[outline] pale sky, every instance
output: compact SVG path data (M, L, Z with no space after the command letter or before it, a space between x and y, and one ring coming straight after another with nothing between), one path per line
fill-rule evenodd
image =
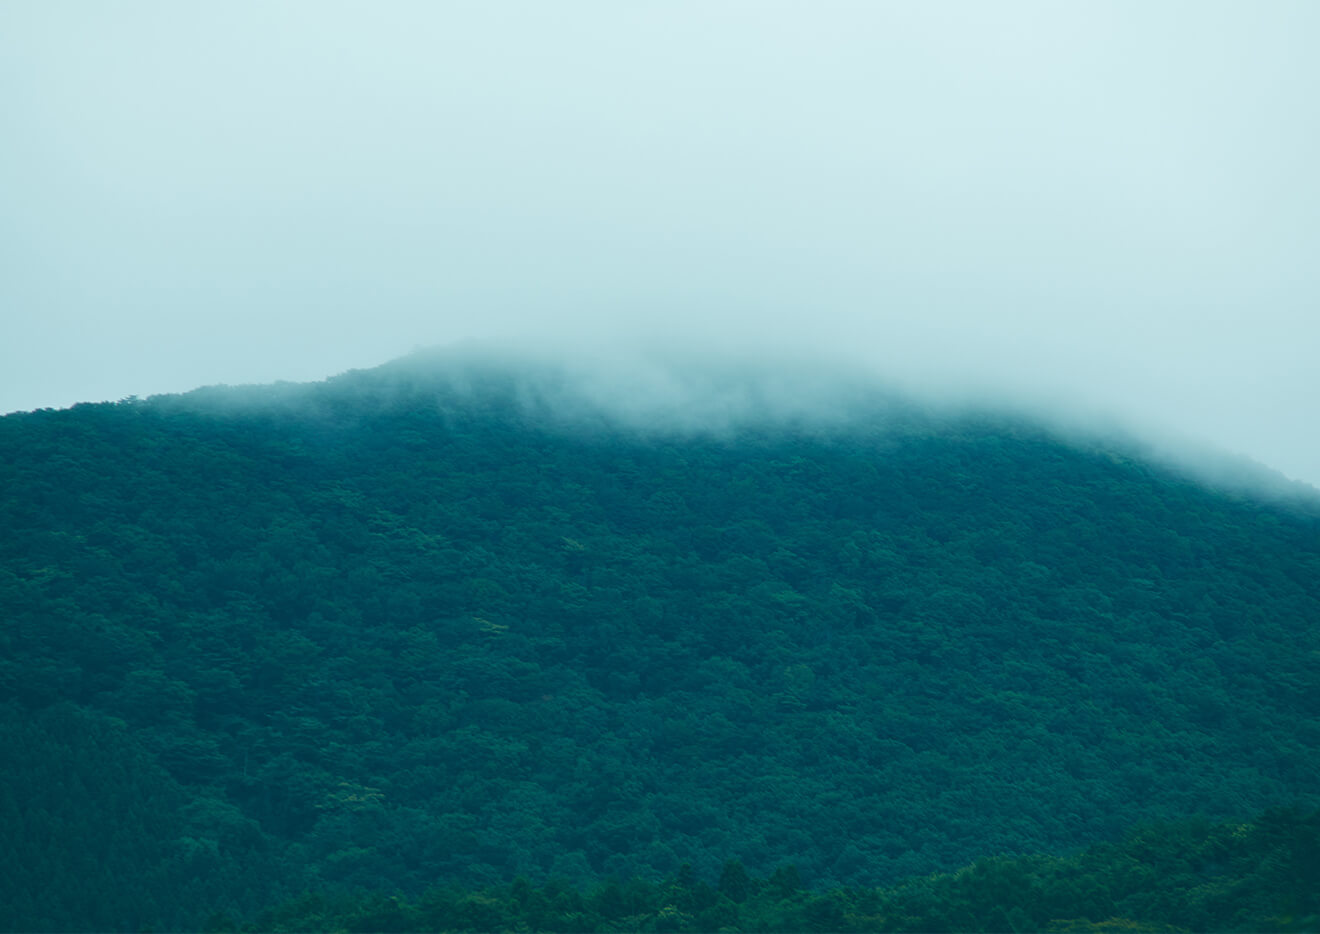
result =
M1320 485L1320 2L1292 2L768 2L189 2L6 0L0 4L0 412L183 390L205 384L317 379L465 337L806 347L860 356L901 382L1089 407L1203 438Z

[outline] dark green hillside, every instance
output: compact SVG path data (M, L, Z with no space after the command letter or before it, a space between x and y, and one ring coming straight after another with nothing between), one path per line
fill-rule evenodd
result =
M104 885L152 898L184 859L212 859L211 887L161 914L163 925L269 902L303 886L417 892L433 884L672 876L685 861L706 879L735 857L757 876L794 862L808 886L872 885L959 866L995 853L1068 852L1148 820L1198 815L1245 818L1275 804L1320 802L1320 527L1314 515L1220 495L1115 452L1070 446L1019 423L942 419L850 394L842 420L783 410L774 393L736 395L743 414L710 433L642 406L621 427L541 373L533 383L496 367L435 376L417 361L311 386L231 390L0 418L0 699L14 735L0 766L31 786L57 771L104 775L104 786L44 798L43 810L4 828L6 859L47 867L11 905L59 901L82 884L82 840L113 824L130 863L103 871ZM146 798L150 815L126 828L109 802ZM72 923L34 908L9 927L59 929ZM144 921L127 910L87 926L131 927ZM99 740L70 742L71 722Z
M450 885L431 888L415 899L372 893L349 895L306 894L262 913L245 931L712 931L859 932L1002 931L1029 932L1314 931L1320 923L1320 815L1276 808L1250 823L1210 824L1202 820L1149 825L1133 831L1117 844L1100 844L1072 857L992 857L955 871L915 878L898 885L806 891L794 866L780 868L768 878L755 878L737 861L726 862L715 885L695 877L688 867L659 882L609 880L581 891L558 880L536 888L525 879L476 890ZM217 919L216 930L233 928L232 919Z

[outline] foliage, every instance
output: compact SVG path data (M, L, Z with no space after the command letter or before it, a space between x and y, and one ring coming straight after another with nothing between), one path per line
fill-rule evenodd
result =
M1121 843L1100 845L1074 857L999 857L984 859L954 873L929 875L889 887L844 888L812 893L781 882L794 867L781 868L769 879L749 878L738 862L727 863L718 889L696 880L687 869L659 883L606 881L582 891L555 880L537 888L521 878L511 884L466 891L455 887L430 889L415 900L371 894L331 899L309 894L261 914L249 931L801 931L898 932L902 931L1129 932L1314 930L1320 923L1320 813L1280 809L1247 824L1212 824L1200 821L1149 826L1129 834ZM736 896L723 885L731 871L743 880Z
M711 880L736 856L751 879L791 862L812 890L884 883L968 864L987 853L1064 853L1146 821L1194 814L1237 819L1276 804L1320 800L1320 544L1316 515L1218 494L1109 449L1071 445L1023 424L889 409L883 420L817 425L765 421L720 433L645 431L578 416L571 423L518 402L523 390L498 374L461 392L411 377L371 372L309 388L207 393L0 418L0 689L14 744L0 762L10 780L35 789L64 774L103 777L33 808L15 796L3 831L10 860L43 868L3 876L12 927L39 929L199 924L217 905L241 916L285 890L398 891L410 897L441 880L476 888L526 879L675 878L683 864ZM70 896L61 914L39 892L70 892L85 879L110 903L158 907L100 911ZM198 859L211 889L182 905L157 902ZM86 840L113 847L86 876ZM68 742L69 722L99 739ZM740 906L736 872L721 895Z

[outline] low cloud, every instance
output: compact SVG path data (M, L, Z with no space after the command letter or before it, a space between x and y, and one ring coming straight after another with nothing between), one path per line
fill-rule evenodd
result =
M102 7L12 3L0 9L0 75L9 129L0 174L18 181L0 218L1 411L188 389L206 384L314 379L398 357L410 348L477 338L588 347L609 342L775 362L785 353L849 361L923 397L1064 413L1108 413L1148 434L1193 436L1320 484L1320 441L1314 431L1320 252L1320 115L1311 98L1320 73L1309 39L1320 27L1320 7L1308 2L1250 6L1216 2L951 5L725 3L520 5L393 3L386 9L309 2L201 7L140 1ZM728 388L705 386L731 414L761 404ZM652 373L645 399L683 396L666 373Z

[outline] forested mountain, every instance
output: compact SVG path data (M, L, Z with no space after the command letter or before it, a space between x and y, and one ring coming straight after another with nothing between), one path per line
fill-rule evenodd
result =
M939 413L845 381L701 367L657 382L582 381L556 367L429 354L314 385L224 389L0 418L0 902L8 929L194 927L218 911L241 919L300 891L365 889L414 896L433 885L501 886L519 876L588 886L607 878L716 880L730 859L761 879L792 863L806 889L886 885L998 854L1067 854L1149 821L1202 817L1246 820L1275 805L1320 803L1320 513L1313 501L1269 502L1199 486L1118 446L1070 441L1020 418Z

